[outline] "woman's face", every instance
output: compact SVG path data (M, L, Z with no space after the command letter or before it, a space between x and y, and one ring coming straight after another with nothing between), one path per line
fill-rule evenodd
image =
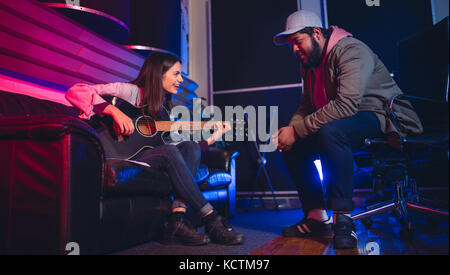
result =
M170 93L175 94L177 93L179 85L183 82L183 79L181 75L181 66L180 62L176 62L170 69L163 74L162 81L164 90Z

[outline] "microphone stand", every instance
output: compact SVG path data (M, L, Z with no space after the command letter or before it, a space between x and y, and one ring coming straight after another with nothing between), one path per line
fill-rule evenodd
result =
M252 191L250 199L247 210L248 211L251 209L255 191L255 189L259 182L259 178L261 174L261 171L263 171L269 187L271 191L271 193L274 203L274 211L279 212L279 204L274 193L274 190L269 176L267 170L265 166L267 164L267 160L265 157L265 151L262 155L259 149L253 129L249 129L249 133L251 136L257 155L258 171L252 186ZM266 207L261 193L260 197L263 207ZM272 127L273 120L271 121L270 130ZM271 138L269 138L267 144L271 142ZM247 114L245 114L245 118L247 118Z

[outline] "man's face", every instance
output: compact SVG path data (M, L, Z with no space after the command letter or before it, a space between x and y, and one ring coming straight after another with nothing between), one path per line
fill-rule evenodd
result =
M288 42L291 46L295 54L299 59L302 65L305 69L314 68L318 67L321 62L320 58L322 53L322 49L316 39L310 35L306 33L299 33L299 32L292 35L288 37Z

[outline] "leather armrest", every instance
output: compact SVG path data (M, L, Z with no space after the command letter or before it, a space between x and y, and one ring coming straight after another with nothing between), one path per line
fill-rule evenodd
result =
M0 138L5 139L25 139L48 140L56 140L69 133L76 133L83 134L90 138L94 138L99 142L98 136L92 128L86 123L69 115L57 114L47 115L34 115L16 116L0 118Z
M71 116L63 115L45 114L4 117L0 118L0 151L2 155L0 174L0 203L4 213L9 213L10 217L6 219L2 216L1 222L14 233L7 238L11 246L4 248L5 244L0 242L0 250L6 249L12 253L65 253L64 248L67 242L72 241L79 243L82 253L94 253L98 251L97 245L100 227L100 212L101 188L105 180L105 167L103 149L95 133L82 121Z
M229 151L214 147L211 147L208 151L202 152L201 161L201 163L206 165L210 168L220 169L223 170L228 171L230 170L230 166L231 160L238 156L238 152Z

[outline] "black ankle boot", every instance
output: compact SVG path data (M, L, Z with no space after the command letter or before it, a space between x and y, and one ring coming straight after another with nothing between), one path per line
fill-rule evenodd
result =
M212 242L219 244L226 245L235 245L240 244L244 242L244 238L242 234L237 234L224 218L219 215L214 211L214 212L210 214L203 218L203 221L205 225L205 233L208 235Z
M164 244L175 244L180 243L184 245L194 246L205 245L209 243L210 241L209 237L196 231L193 225L188 221L184 219L184 213L180 212L172 213L168 220L165 224L164 235Z
M336 222L334 225L334 249L349 249L356 248L358 239L356 234L356 230L352 218L349 217L343 214L336 214Z

